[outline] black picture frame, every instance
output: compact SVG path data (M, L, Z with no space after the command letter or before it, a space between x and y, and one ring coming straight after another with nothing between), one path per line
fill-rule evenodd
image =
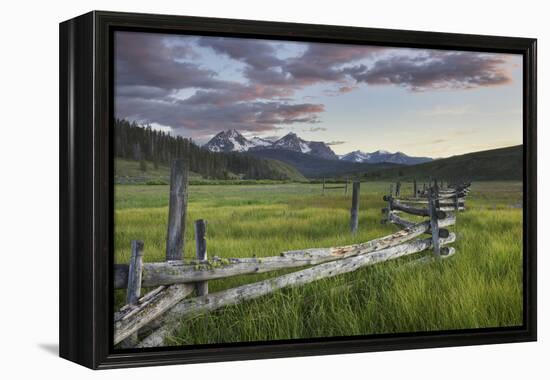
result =
M93 11L60 24L60 273L60 356L93 369L253 359L360 352L532 341L536 340L537 319L536 284L536 225L537 219L536 136L537 114L536 95L536 39L411 31L210 18ZM169 348L114 351L112 345L112 298L111 253L113 238L113 166L112 161L113 81L113 49L112 38L114 30L126 30L290 40L463 50L522 54L523 58L524 226L523 256L524 282L524 323L521 327L452 331L426 332L358 337L328 338L319 340L262 342L179 348Z

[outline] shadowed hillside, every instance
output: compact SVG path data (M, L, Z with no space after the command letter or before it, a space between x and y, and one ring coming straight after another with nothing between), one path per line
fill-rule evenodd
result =
M451 180L463 178L469 180L521 180L523 177L522 162L523 164L523 145L471 153L437 160L432 162L411 166L403 166L398 168L394 168L372 171L364 176L369 179L388 179L397 178L410 180L415 177L420 178L432 177ZM451 174L452 178L448 178Z

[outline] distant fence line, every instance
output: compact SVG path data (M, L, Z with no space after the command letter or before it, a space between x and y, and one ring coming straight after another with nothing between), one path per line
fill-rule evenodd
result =
M382 222L395 224L402 229L392 234L362 243L338 247L316 248L288 251L270 257L234 258L207 257L207 222L201 219L194 221L196 259L187 262L183 260L184 243L188 197L188 167L183 160L175 160L171 167L169 212L166 245L166 262L144 263L143 258L146 247L142 241L136 240L131 241L131 256L129 264L117 264L114 268L114 284L116 289L127 289L126 304L114 315L114 344L123 347L155 347L163 345L165 337L172 335L182 318L209 312L224 307L263 296L282 288L300 286L317 280L351 272L363 267L432 249L436 258L454 255L454 248L446 246L455 241L456 235L445 228L455 224L456 218L452 212L464 210L465 197L469 192L469 184L440 186L436 181L418 191L415 179L413 198L398 198L402 183L390 186L390 193L383 197L388 206L381 210L385 216ZM208 290L208 281L236 276L261 273L305 266L310 267L292 273L210 294ZM350 230L352 234L357 233L359 226L360 181L353 181L350 214ZM420 222L410 221L400 217L401 212L428 218ZM142 288L155 288L146 294L141 296ZM422 234L429 234L430 238L421 238ZM347 195L348 179L344 188ZM323 179L323 192L327 188Z
M325 190L344 189L344 195L347 195L349 182L350 182L349 177L347 177L345 182L343 185L335 184L331 185L327 185L324 177L323 176L322 183L322 195L325 195Z

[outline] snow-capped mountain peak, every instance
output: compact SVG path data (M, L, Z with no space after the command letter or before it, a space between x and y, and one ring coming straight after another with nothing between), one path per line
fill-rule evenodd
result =
M252 149L274 149L289 150L302 153L329 159L338 159L335 153L324 142L307 141L303 140L295 132L290 132L276 141L272 141L258 137L254 137L247 139L237 131L233 129L218 133L209 141L203 146L213 152L245 152Z
M272 141L258 137L254 137L249 140L255 147L264 146L269 146L273 145L273 141Z
M273 141L259 137L253 137L248 139L235 129L232 129L220 132L204 145L205 148L215 152L246 152L250 150L275 149L292 151L327 159L332 159L360 163L391 163L405 165L412 165L432 161L432 158L426 157L411 157L402 152L397 152L393 153L386 150L378 150L372 153L356 150L340 156L337 156L328 145L323 142L315 141L307 141L300 138L295 132L290 132L277 140Z
M274 142L274 147L291 150L301 151L303 153L307 153L302 150L308 150L307 145L304 140L300 139L295 133L289 132L288 134L282 137L278 140Z
M230 129L232 130L223 131L214 136L204 147L214 152L228 152L232 151L243 152L249 149L254 146L254 145L235 129Z
M365 162L369 160L371 155L370 153L366 153L359 150L356 150L341 156L340 157L341 160L355 162Z
M338 159L338 156L334 153L330 147L323 142L311 141L306 141L297 136L294 132L290 132L278 140L273 144L273 148L289 150L299 152L316 156L328 159Z
M432 161L432 158L426 157L412 157L400 152L392 153L385 150L378 150L372 153L368 153L357 150L341 156L340 159L346 161L364 163L362 162L371 163L390 163L406 165L412 165Z

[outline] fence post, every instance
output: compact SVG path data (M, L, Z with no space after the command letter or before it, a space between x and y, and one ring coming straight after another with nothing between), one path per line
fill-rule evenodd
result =
M390 222L391 218L392 206L392 196L390 195L387 199L387 217L386 221L389 222Z
M459 205L458 202L458 190L459 189L455 190L454 197L454 202L455 210L458 210Z
M127 290L126 304L131 305L136 305L140 297L141 290L141 286L143 262L143 249L144 245L143 241L137 240L131 240L131 256L129 266Z
M136 305L140 297L141 291L142 272L143 264L143 249L144 245L143 241L137 240L131 240L131 255L128 272L128 279L126 301L126 305ZM119 343L121 348L133 348L139 343L138 332L135 332Z
M351 217L350 226L352 234L356 234L357 233L358 223L358 214L359 202L360 182L358 181L354 181L353 183L352 194Z
M389 196L392 197L393 197L393 184L390 184L389 191Z
M347 196L348 188L349 181L349 177L346 177L345 190L345 196Z
M326 194L325 193L325 179L323 176L322 185L322 195Z
M396 187L395 196L398 197L399 197L400 193L401 184L398 180L398 182L396 182Z
M415 177L413 180L413 197L416 198L418 197L417 188L417 182Z
M437 205L438 201L436 200L437 194L434 188L428 188L428 204L430 220L430 226L432 235L432 239L433 251L436 258L440 258L439 232L439 229L437 213Z
M207 246L206 237L207 223L204 219L199 219L194 222L195 231L196 251L196 256L197 260L202 261L207 260ZM197 282L196 284L197 296L202 296L208 294L208 284L207 280L202 282Z
M171 169L169 211L166 250L166 261L183 260L184 242L185 231L186 225L185 220L186 218L188 193L187 189L188 185L188 165L183 159L178 159L173 161Z

